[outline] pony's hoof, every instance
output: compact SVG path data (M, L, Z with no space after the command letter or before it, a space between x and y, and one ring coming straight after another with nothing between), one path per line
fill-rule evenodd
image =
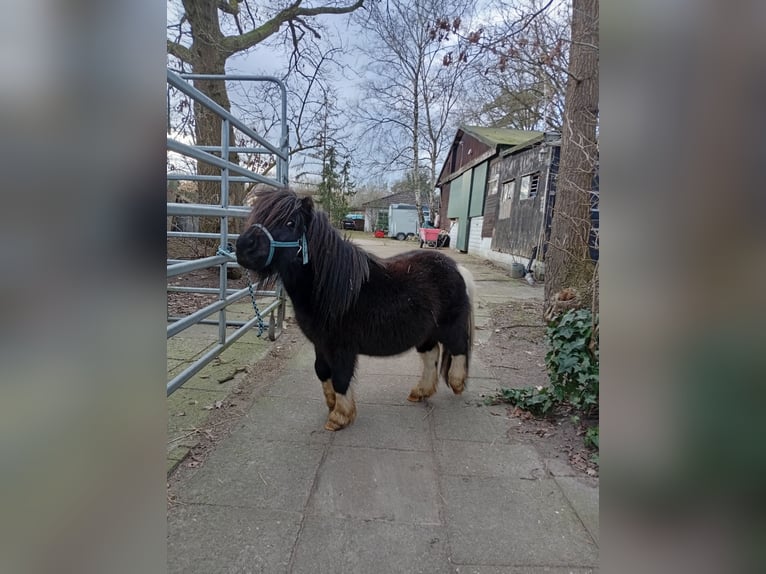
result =
M449 386L452 390L455 395L461 395L465 389L465 381L450 381Z
M356 419L356 406L352 395L348 396L340 393L335 393L335 407L330 413L327 421L325 425L325 429L331 431L337 431L351 424Z
M339 417L336 412L332 412L324 427L327 431L337 431L342 429L350 425L353 421L355 417Z
M337 431L345 427L343 427L336 423L332 421L328 420L324 426L325 430L332 431Z
M413 393L415 392L410 392L410 393L407 398L408 401L415 402L419 402L421 401L423 397L418 394Z

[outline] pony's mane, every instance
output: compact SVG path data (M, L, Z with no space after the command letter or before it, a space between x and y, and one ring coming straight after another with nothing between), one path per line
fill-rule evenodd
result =
M314 312L321 326L333 325L355 303L362 285L369 279L370 265L376 263L369 254L346 239L331 224L325 212L315 211L307 232L307 238L309 249L309 263L313 264L314 278L314 286L312 294Z
M318 324L324 327L334 325L356 301L362 285L369 279L370 265L379 265L378 260L340 234L331 224L326 213L312 208L308 226L305 231L309 255L309 264L313 269L312 309ZM265 191L256 193L255 207L249 223L258 221L268 228L274 225L283 225L291 215L302 208L302 199L290 189L281 189L274 191Z
M294 192L283 189L277 190L261 190L255 193L253 207L251 214L247 222L246 227L250 226L254 223L259 223L269 229L275 226L280 226L285 224L291 215L301 207L301 200Z

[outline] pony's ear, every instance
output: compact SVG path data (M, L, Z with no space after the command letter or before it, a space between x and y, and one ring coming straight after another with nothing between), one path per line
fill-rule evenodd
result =
M314 209L314 204L313 200L310 196L306 196L300 200L301 206L301 211L310 218L312 214Z

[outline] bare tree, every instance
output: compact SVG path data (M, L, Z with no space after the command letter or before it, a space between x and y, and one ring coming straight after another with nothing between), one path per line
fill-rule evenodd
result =
M334 72L341 67L336 57L342 50L337 46L316 45L312 42L302 53L300 60L283 78L287 91L287 123L291 137L289 152L291 167L290 180L294 183L320 176L322 171L322 148L328 144L333 146L342 157L350 154L344 143L348 138L349 121L339 108ZM259 133L269 139L271 133L279 134L280 106L280 92L273 84L263 83L232 85L232 110ZM276 156L246 154L244 163L256 172L265 174L275 167Z
M428 158L431 179L429 183L429 205L433 209L433 185L436 178L436 167L445 154L452 128L452 110L462 96L462 81L469 70L466 54L459 51L455 43L449 44L449 35L469 13L471 3L466 0L425 0L421 2L410 2L406 0L390 0L385 3L373 4L360 22L365 34L362 50L369 56L372 73L365 85L363 105L359 111L361 119L368 127L368 136L375 139L378 167L419 174L423 156ZM420 177L415 177L414 199L422 222L422 186Z
M599 94L599 0L573 0L571 48L569 60L569 80L567 84L561 154L555 207L546 264L545 299L549 302L563 289L574 289L585 305L591 305L596 312L598 305L597 265L590 257L589 243L591 236L591 204L593 184L598 162L597 130Z
M502 24L494 26L491 40L480 43L479 48L483 50L483 56L476 64L481 67L481 81L476 82L473 103L466 111L470 121L483 125L521 129L560 132L562 126L564 95L567 77L569 38L569 18L568 3L558 0L553 3L532 0L507 6L503 1L497 8L502 17ZM528 14L537 14L531 21L524 18Z
M290 62L294 67L300 56L300 48L305 36L320 38L320 27L314 18L323 15L348 14L361 7L364 0L346 3L329 0L318 4L304 5L304 0L258 4L253 0L182 0L182 10L178 10L179 19L168 26L167 50L169 55L177 59L182 69L201 74L225 74L227 60L233 56L248 51L283 30L293 51ZM197 143L208 145L221 145L221 120L202 106L194 105L194 135ZM224 108L230 110L231 104L225 83L221 81L196 80L194 85ZM202 174L214 174L217 170L199 161L198 172ZM215 194L216 188L204 184L199 191L203 197ZM240 160L235 153L229 158L236 163Z
M470 90L465 90L458 111L460 123L548 131L560 131L567 71L569 27L569 5L567 0L494 0L483 14L491 14L491 21L477 20L470 25L461 21L456 22L450 42L458 46L459 61L469 61L475 73L471 77ZM445 64L450 65L453 59L445 59Z

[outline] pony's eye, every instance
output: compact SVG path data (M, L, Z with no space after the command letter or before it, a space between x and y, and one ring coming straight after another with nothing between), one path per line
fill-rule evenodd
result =
M290 220L286 222L286 226L289 228L291 228L295 226L295 222L291 220Z

